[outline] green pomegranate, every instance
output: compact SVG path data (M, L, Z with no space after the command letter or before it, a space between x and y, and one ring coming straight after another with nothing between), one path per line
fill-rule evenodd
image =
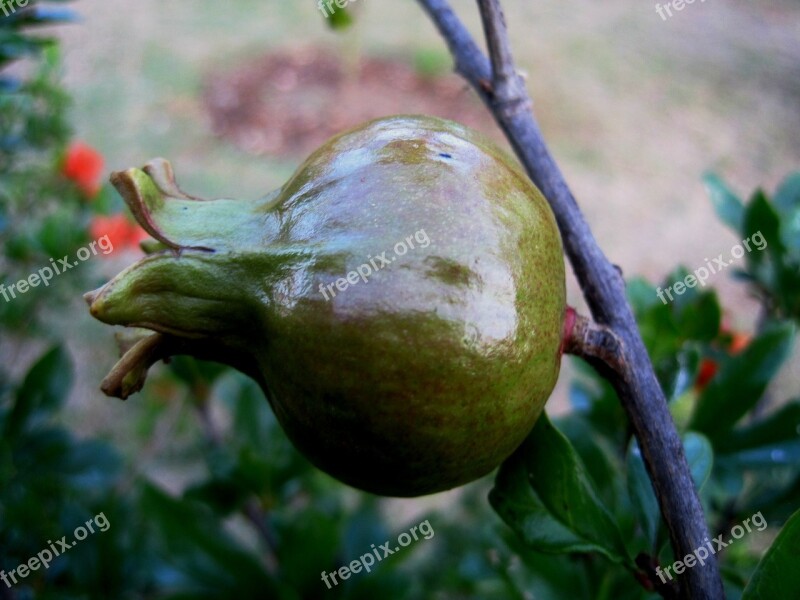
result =
M315 466L348 484L373 493L395 496L416 496L453 488L489 473L508 456L530 432L554 386L559 371L565 304L564 266L559 232L546 200L512 159L476 132L449 121L420 116L398 116L376 120L332 138L305 161L283 187L258 200L203 200L186 195L175 183L169 163L160 159L111 177L139 223L159 242L157 249L87 297L92 315L108 324L145 328L157 332L128 350L106 383L105 392L124 397L141 387L148 365L169 354L182 353L231 365L256 378L291 441Z

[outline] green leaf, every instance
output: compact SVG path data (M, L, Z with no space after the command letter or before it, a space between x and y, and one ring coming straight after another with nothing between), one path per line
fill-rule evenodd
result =
M696 409L690 424L691 429L704 433L713 441L725 434L758 402L770 382L791 352L796 328L791 322L768 327L748 345L746 349L723 364L721 370L699 397Z
M206 505L218 514L225 516L238 509L251 494L249 490L245 488L234 478L213 478L198 484L194 485L187 489L183 497L188 500L200 502Z
M800 398L790 402L765 418L741 428L735 429L730 435L720 439L716 445L717 453L727 453L787 442L797 441L800 430Z
M339 519L314 507L309 507L278 523L276 527L280 539L278 561L281 566L282 577L301 597L310 598L317 596L326 586L321 580L322 570L331 571L339 567L341 562L353 560L358 556L345 556L341 561L338 556L340 533Z
M308 473L316 473L309 463L294 447L283 432L258 385L250 379L238 373L230 373L220 379L215 390L215 395L228 401L233 418L231 433L227 448L236 453L237 475L255 494L279 493L289 481Z
M634 277L626 282L626 294L637 318L637 319L650 308L658 302L659 302L656 291L656 287L652 285L643 277Z
M227 515L239 509L249 497L256 496L263 497L278 489L283 482L279 480L276 485L274 472L280 469L281 464L274 465L267 456L262 457L254 452L252 448L244 446L235 455L232 451L236 449L229 446L211 452L206 456L212 476L207 480L192 486L184 494L185 498L202 502L221 515Z
M632 439L627 452L627 474L629 495L639 523L652 551L656 552L657 535L661 517L658 503L645 467L644 461L636 440ZM701 489L711 474L713 463L713 452L710 442L703 436L694 432L687 432L682 438L684 450L696 489Z
M31 38L15 32L3 32L0 36L0 63L21 58L25 56L39 53L47 43L52 41L39 38Z
M226 372L226 367L217 363L197 359L187 356L176 356L170 362L170 369L178 378L191 387L197 385L211 386L217 378Z
M56 464L60 475L73 487L89 492L95 492L109 488L116 483L121 469L122 461L115 448L103 441L95 439L74 441L68 450Z
M706 437L696 432L689 431L683 437L683 446L695 486L699 491L704 486L711 473L713 465L713 452L712 445Z
M338 551L340 556L361 556L370 545L378 540L388 540L396 536L393 531L388 528L388 524L382 517L381 513L382 503L376 496L363 495L358 511L348 514L343 526L343 532L341 538L341 546ZM452 543L449 538L446 543Z
M800 598L800 569L797 568L800 563L800 511L797 511L786 523L777 537L760 562L743 593L742 600L773 600L781 598Z
M740 232L742 227L744 211L744 207L742 202L727 186L720 177L713 173L707 173L702 177L713 206L717 214L722 221L736 232Z
M782 268L785 249L780 237L780 218L761 191L757 191L749 203L745 213L742 232L746 239L751 239L755 236L761 236L767 245L763 250L758 250L754 240L751 245L751 251L744 253L748 271L770 289L778 288L780 272Z
M800 171L789 175L779 187L773 199L774 204L781 217L781 239L784 245L796 255L800 254Z
M59 258L68 256L71 264L77 262L73 257L77 249L87 241L87 235L84 229L75 225L70 225L76 220L69 207L63 206L52 214L46 217L41 221L39 230L36 234L38 243L43 253L47 256Z
M658 528L660 521L660 513L658 503L645 467L637 441L634 437L629 444L627 455L627 478L629 495L636 516L651 551L655 551L656 547Z
M779 186L774 196L773 201L779 212L786 213L796 208L800 208L800 170L787 176Z
M640 280L628 287L628 294L637 310L636 317L648 352L656 365L662 361L674 362L675 355L686 341L690 340L707 342L715 338L718 334L721 317L721 310L716 293L712 289L705 290L699 283L695 275L680 265L669 274L661 285L655 288ZM683 287L683 291L679 294L674 289L679 281ZM691 287L685 283L692 283Z
M771 476L761 487L763 492L751 495L751 499L747 504L741 503L742 507L740 514L752 513L761 509L771 522L784 522L800 507L800 474L794 472L794 480L777 476L779 472L791 476L790 471L796 471L797 461L789 467L784 469L769 469ZM752 478L753 473L747 473L748 478Z
M598 432L609 438L616 445L625 443L625 434L627 419L612 385L606 380L598 376L596 372L584 362L574 361L575 366L581 374L581 379L571 382L569 393L570 401L576 413L580 413L592 426Z
M70 358L61 346L55 346L45 353L31 368L17 392L15 402L10 415L6 424L6 430L9 435L13 435L30 426L34 420L48 416L62 404L69 394L73 379L73 371Z
M231 411L233 415L233 429L236 433L237 442L273 456L279 452L283 453L283 447L277 448L279 442L274 439L276 435L280 435L274 416L270 409L261 390L255 382L248 378L241 377L237 374L221 382L219 393L220 397L231 399Z
M664 366L659 365L658 373L662 388L670 403L680 398L688 391L692 389L696 380L702 354L696 344L687 344L684 348L677 352L671 360L664 361Z
M651 359L656 367L662 361L671 361L680 347L681 342L675 320L670 307L662 305L652 309L638 321L641 333Z
M567 438L584 466L599 497L608 506L615 507L620 505L619 498L624 492L624 482L621 477L622 462L618 455L616 444L603 435L599 429L594 427L592 423L581 414L571 414L557 420L556 426Z
M688 288L685 294L676 298L675 306L677 327L681 338L702 341L710 341L716 338L719 332L722 314L721 308L716 294L713 290L709 291L700 291L696 288Z
M721 463L733 469L762 469L780 466L795 467L800 461L800 400L794 400L765 418L744 427L738 428L716 442Z
M721 460L737 469L752 469L756 470L780 466L794 466L800 463L800 439L782 443L762 446L722 456Z
M490 496L490 501L497 512L535 550L558 553L582 551L597 551L617 563L631 562L617 524L600 500L582 463L566 437L555 428L543 412L527 440L502 467Z
M524 456L518 451L502 465L497 475L494 487L489 494L490 503L500 516L528 546L538 551L552 553L591 552L600 552L612 556L616 555L596 541L584 538L554 517L547 508L528 482L528 476Z
M258 597L281 598L286 597L266 573L259 558L244 546L231 537L207 508L194 502L171 497L154 486L147 484L142 492L141 509L151 517L165 553L164 558L191 582L189 591L195 590L207 593L213 592L219 597Z
M21 25L29 26L32 25L52 25L67 22L75 22L79 20L78 13L68 8L61 8L41 6L36 6L31 10L20 11L8 16L15 21L13 25L17 27Z

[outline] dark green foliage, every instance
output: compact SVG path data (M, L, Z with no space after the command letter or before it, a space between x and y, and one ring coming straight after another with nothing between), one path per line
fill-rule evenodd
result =
M729 540L731 528L760 512L768 524L767 535L776 533L800 503L800 400L773 401L774 409L762 415L767 388L791 354L796 336L796 325L785 317L797 318L795 280L799 275L794 245L800 205L800 177L796 173L782 184L772 203L759 191L746 207L714 175L707 178L717 212L724 221L741 232L743 239L761 231L768 243L763 252L750 251L744 276L755 288L766 307L760 330L743 350L731 351L731 343L738 334L721 327L722 308L713 289L690 287L672 302L659 301L657 288L638 278L629 282L629 293L644 339L683 436L685 451L714 535L725 534ZM630 598L656 598L634 584L633 574L658 586L661 581L615 549L616 535L609 526L622 532L630 556L640 555L663 567L674 561L642 458L613 389L590 369L581 366L581 377L572 387L573 412L555 422L569 441L540 421L527 441L501 469L490 497L499 514L519 536L525 552L552 554L546 575L534 565L535 576L550 578L552 589L541 598L617 597L607 590L623 588ZM790 523L782 535L782 550L773 549L763 561L757 583L761 596L747 590L750 598L787 597L800 593L787 564L796 559L800 536ZM722 564L728 596L737 599L758 563L759 531L723 555ZM661 284L664 289L685 278L690 272L680 267ZM715 365L710 381L699 384L701 365ZM575 578L592 580L587 590L575 590ZM576 516L590 514L591 529ZM560 467L578 456L576 468Z
M706 175L706 183L715 202L715 209L722 220L744 239L760 231L768 245L763 251L753 251L745 254L746 268L737 271L737 276L747 282L764 307L767 317L800 320L800 171L787 176L771 199L761 190L757 190L746 205L715 175Z
M658 583L643 567L641 555L664 566L674 561L641 455L612 387L583 364L571 389L572 412L552 421L543 416L530 436L495 475L465 487L447 508L409 517L391 513L383 500L345 487L314 469L289 443L258 387L244 376L216 365L178 357L149 381L144 393L115 408L133 440L132 449L120 442L77 436L66 423L75 368L69 351L57 339L18 377L0 365L0 570L9 572L101 512L110 524L13 586L14 599L160 599L275 598L409 599L502 598L642 600L658 597L636 581ZM719 217L745 239L760 230L769 245L763 252L750 252L739 274L765 306L760 329L741 353L730 350L732 333L721 326L722 306L711 288L691 288L667 305L659 301L655 287L640 279L629 281L629 296L677 424L714 536L761 512L768 525L731 545L721 561L729 597L747 600L800 597L797 578L800 490L800 399L774 398L769 385L790 354L800 309L800 174L793 174L771 198L758 191L746 206L715 175L706 178ZM90 211L57 172L69 131L65 110L69 102L58 81L58 51L53 42L31 35L31 26L73 16L43 2L31 3L36 9L0 21L0 66L25 56L34 60L31 79L22 81L0 74L0 281L11 282L84 243L90 212L107 212L113 200L102 194ZM5 341L21 329L38 341L45 332L30 328L52 302L87 286L83 276L70 276L40 296L31 292L13 302L0 301L0 333ZM321 577L357 559L426 519L435 532L328 590ZM719 368L706 384L698 386L698 374L712 360ZM679 267L662 286L683 280L689 272ZM350 13L337 9L330 25L347 23ZM759 564L759 555L785 523L783 530ZM0 581L0 599L8 589Z

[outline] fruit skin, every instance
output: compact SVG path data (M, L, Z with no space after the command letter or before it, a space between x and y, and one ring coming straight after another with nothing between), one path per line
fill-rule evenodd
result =
M531 430L555 384L559 372L561 335L565 309L564 263L558 230L547 202L514 161L479 134L453 122L422 116L398 116L373 121L333 138L311 155L283 187L258 201L200 200L187 196L176 187L168 163L161 161L111 177L139 221L166 249L145 258L87 297L93 315L106 323L143 327L183 340L182 351L233 365L258 379L280 423L299 450L323 471L357 488L388 496L416 496L449 489L487 474L511 454ZM395 261L326 300L319 287L335 282L383 252ZM423 230L429 240L396 257L395 245Z

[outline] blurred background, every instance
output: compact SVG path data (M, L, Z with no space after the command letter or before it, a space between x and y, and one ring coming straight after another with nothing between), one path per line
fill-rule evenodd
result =
M107 256L99 255L12 303L0 300L2 380L8 418L30 434L60 432L40 448L28 437L30 481L16 480L25 462L12 462L13 440L0 455L0 567L9 570L101 509L110 518L110 532L93 535L60 563L11 589L0 584L0 598L198 598L249 597L548 598L653 597L621 577L596 596L603 562L585 563L582 583L552 583L542 571L560 572L554 559L525 552L485 499L494 477L448 493L414 500L378 499L347 488L311 468L287 443L257 388L237 373L187 359L156 367L144 391L124 402L103 396L98 385L118 356L111 329L91 319L80 296L140 257L138 228L120 216L123 205L106 182L109 174L163 155L171 161L183 190L202 197L259 197L283 184L307 154L335 133L377 116L408 112L435 114L468 124L507 146L489 114L457 74L443 42L417 3L356 0L347 9L352 26L335 30L313 2L80 0L42 4L55 10L27 33L58 39L43 55L16 49L19 38L4 37L7 80L28 81L33 101L13 99L19 89L4 86L4 133L26 126L31 148L6 134L3 151L2 273L10 283L111 230L117 249ZM515 58L525 75L541 127L601 246L629 279L663 284L680 264L692 271L744 239L715 214L714 188L702 176L713 171L745 202L758 187L771 195L800 163L800 4L796 0L695 2L664 20L653 2L505 1ZM687 375L694 382L702 363L721 343L758 336L764 327L764 300L727 271L711 278L721 309L711 312L713 334L692 340L703 345ZM438 535L415 544L380 569L328 591L318 572L333 570L427 518ZM768 359L772 380L758 409L767 412L800 390L800 347L790 338L785 353ZM574 381L594 377L569 359L547 410L552 417L569 416L584 398ZM459 0L452 3L476 36L481 32L475 3ZM726 506L719 523L726 523L750 506L734 509L712 493L708 505ZM578 287L568 276L569 303L586 312ZM777 474L786 491L797 488L796 470ZM14 407L26 393L37 399L22 417ZM685 334L669 351L676 362L691 335ZM691 383L673 391L676 398L703 392ZM637 303L640 318L652 308L653 294ZM797 504L789 494L776 518ZM26 109L39 117L11 122Z
M695 3L664 21L653 7L613 1L597 8L573 2L506 2L505 7L518 63L526 73L538 120L602 248L625 274L660 279L680 262L692 270L741 241L715 219L700 176L709 169L720 171L743 196L760 186L771 190L800 160L800 19L796 0L772 2ZM202 2L137 3L135 9L101 1L76 3L84 22L62 29L65 82L74 99L75 132L101 150L110 170L139 165L153 156L169 157L183 187L202 196L257 197L281 185L305 156L331 134L377 116L418 110L459 120L503 140L499 130L469 88L452 72L452 61L434 27L416 3L352 3L358 23L344 34L330 29L314 2ZM723 275L713 282L731 302L727 306L736 325L752 326L757 310L745 291ZM472 2L453 3L476 36L482 31ZM570 302L582 308L579 291L570 277ZM358 60L375 61L366 73L354 72Z

